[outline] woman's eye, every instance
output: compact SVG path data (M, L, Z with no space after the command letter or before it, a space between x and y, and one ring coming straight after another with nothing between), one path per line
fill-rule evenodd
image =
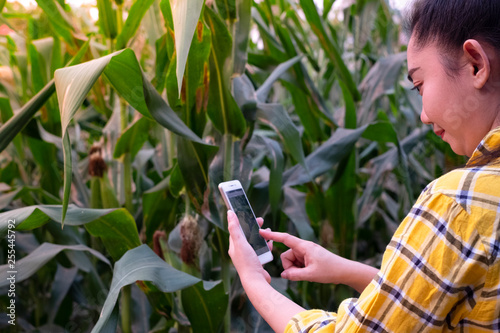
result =
M417 90L420 94L420 87L421 87L419 84L418 86L414 86L411 90Z

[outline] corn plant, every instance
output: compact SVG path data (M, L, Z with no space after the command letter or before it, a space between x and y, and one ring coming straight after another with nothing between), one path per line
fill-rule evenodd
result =
M97 0L98 21L94 22L85 9L70 8L63 0L37 0L38 7L30 12L0 0L1 20L7 32L0 38L0 68L5 70L0 82L0 232L2 247L0 274L0 304L4 310L10 303L8 250L13 248L10 235L15 235L16 326L27 331L155 332L160 331L197 332L270 331L248 301L229 259L225 208L217 189L217 183L237 178L244 185L256 214L265 218L265 226L312 240L341 255L377 266L388 240L424 185L450 168L463 162L419 124L420 101L404 81L405 47L401 40L400 15L384 0L358 0L342 9L334 8L334 0L323 1L321 10L313 0L214 0ZM338 303L356 292L343 286L294 283L279 278L281 245L275 244L274 261L268 265L274 287L303 306L334 310ZM9 323L0 322L3 328L12 328Z

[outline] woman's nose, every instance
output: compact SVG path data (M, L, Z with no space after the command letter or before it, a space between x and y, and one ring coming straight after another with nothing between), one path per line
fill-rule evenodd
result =
M431 122L426 113L425 114L425 110L422 108L422 112L421 113L420 118L423 123L429 125L427 124L431 124Z

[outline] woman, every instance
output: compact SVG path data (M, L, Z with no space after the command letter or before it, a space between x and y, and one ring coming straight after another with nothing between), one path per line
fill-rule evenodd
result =
M424 100L421 119L457 153L471 157L466 167L446 174L427 186L396 232L386 250L380 270L341 258L314 244L286 234L262 230L261 234L267 239L284 243L290 249L282 255L284 270L282 277L293 280L348 284L362 293L358 299L346 299L335 314L317 310L307 311L274 290L268 283L270 279L238 227L238 221L234 214L228 213L230 237L230 254L250 301L276 332L357 332L364 331L387 332L477 332L500 331L500 217L500 46L500 0L416 0L408 22L411 34L407 53L409 78Z

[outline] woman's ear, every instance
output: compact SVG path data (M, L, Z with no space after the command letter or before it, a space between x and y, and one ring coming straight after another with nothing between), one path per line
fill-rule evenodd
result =
M482 45L478 41L473 39L469 39L463 43L463 49L467 62L467 67L471 74L473 78L473 82L475 89L482 89L490 77L491 71L490 61L486 52Z

